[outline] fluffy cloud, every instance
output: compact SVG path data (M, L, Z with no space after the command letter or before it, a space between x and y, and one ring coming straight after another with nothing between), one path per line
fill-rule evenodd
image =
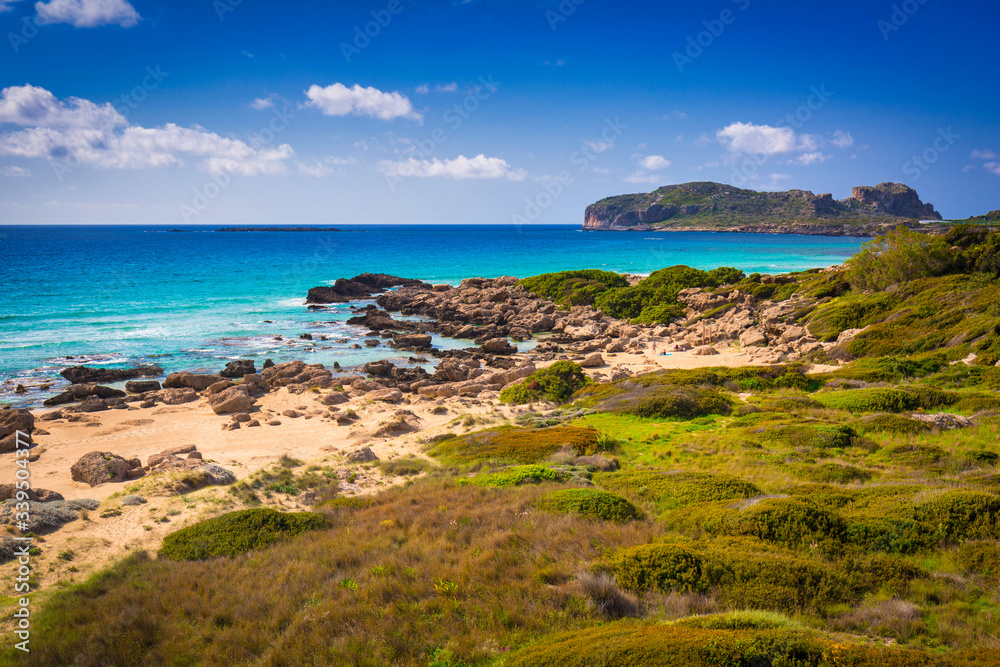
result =
M505 179L515 181L524 181L528 174L522 169L514 169L503 159L480 154L471 158L460 155L454 159L441 160L436 158L429 160L419 160L412 158L400 161L384 161L380 163L380 169L384 174L406 178L413 177L420 178L443 177L457 180L472 179Z
M1000 163L996 162L989 162L984 165L985 169L995 175L1000 176Z
M368 116L385 120L392 120L396 118L406 118L422 122L422 116L414 110L411 101L399 92L384 92L372 87L364 88L356 84L350 88L340 83L336 83L324 88L313 84L305 93L309 100L305 106L317 108L324 114L330 116L344 116L349 115Z
M831 158L833 156L817 152L811 152L809 153L805 153L790 160L790 164L796 164L806 166L818 163L822 163Z
M671 162L660 155L650 155L640 159L639 164L643 169L652 171L662 170L671 167Z
M24 126L54 128L74 129L113 128L127 125L126 119L109 104L99 105L84 99L72 97L65 102L60 101L49 91L43 88L30 85L7 87L0 94L0 122Z
M718 131L715 136L733 155L761 155L767 157L778 155L796 154L788 160L788 164L809 165L824 162L832 157L819 150L826 144L842 149L854 145L854 139L850 134L839 130L834 132L831 138L827 139L820 135L808 134L798 134L790 127L774 127L767 125L756 125L749 123L736 122Z
M830 143L838 148L846 148L851 146L854 144L854 140L850 133L846 133L840 130L838 130L833 133L833 139L830 140Z
M257 98L253 100L250 105L253 109L260 110L268 109L273 107L275 100L274 95L266 98Z
M78 98L60 101L50 92L42 88L27 85L4 89L0 95L0 123L20 125L27 129L0 134L0 154L29 158L46 158L70 165L82 164L109 168L128 169L183 165L185 157L199 158L201 168L210 172L249 175L282 173L287 169L286 161L295 154L288 145L264 148L251 146L243 141L224 137L199 127L186 128L170 123L154 129L131 125L108 104L100 105Z
M754 125L750 123L736 122L717 132L717 138L733 153L749 153L771 155L791 152L795 150L798 144L796 133L789 127L773 127L766 125Z
M0 176L7 177L28 177L32 175L31 171L17 166L0 166Z
M124 28L134 27L141 17L131 4L125 0L50 0L46 2L39 2L35 5L40 21L44 23L67 23L76 27L91 27L117 24Z
M1000 155L995 152L991 150L974 150L971 155L971 158L974 159L993 160L1000 159Z

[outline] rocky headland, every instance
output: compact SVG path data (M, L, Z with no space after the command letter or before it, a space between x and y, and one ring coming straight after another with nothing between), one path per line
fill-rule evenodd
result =
M943 216L930 204L923 202L915 190L903 184L893 183L853 187L851 197L836 201L831 194L817 194L801 190L782 192L759 192L711 182L694 182L662 187L650 193L623 195L603 199L586 208L583 229L595 231L723 231L743 233L783 233L840 236L877 236L901 224L937 234L946 228L942 225L920 224L920 221L941 221Z

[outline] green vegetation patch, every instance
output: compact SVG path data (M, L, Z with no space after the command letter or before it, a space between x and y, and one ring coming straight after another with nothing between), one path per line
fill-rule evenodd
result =
M618 495L609 492L596 489L566 489L549 493L542 497L538 503L539 507L550 511L571 513L603 520L623 522L642 518L642 512L626 499Z
M904 648L845 643L843 638L811 631L779 628L731 630L623 621L588 629L558 634L531 646L509 654L504 661L505 667L588 667L599 664L605 667L638 667L649 665L664 667L746 667L758 665L794 665L798 667L815 667L830 665L850 665L854 667L928 667L939 662L925 652Z
M915 519L935 528L935 535L938 539L952 543L976 539L1000 539L1000 495L969 491L952 491L934 497L917 505L915 512Z
M703 575L703 563L701 558L687 550L677 546L661 544L643 545L620 551L609 560L609 567L615 573L617 581L621 586L633 591L643 591L653 588L667 594L672 591L701 591L706 589L708 583Z
M931 430L930 424L898 415L885 413L881 413L864 417L854 422L853 426L862 433L883 433L909 435L916 435L926 433Z
M744 509L729 513L717 525L715 530L738 536L747 536L789 547L799 547L828 540L841 541L846 533L846 524L843 518L834 512L820 507L810 502L792 498L784 499L761 499Z
M681 265L677 265L654 272L634 286L624 286L606 291L596 298L595 305L608 315L645 324L668 323L683 316L684 308L677 298L681 290L694 287L712 287L739 282L744 276L743 272L733 268L723 267L708 272Z
M522 382L501 391L500 398L502 402L513 404L524 404L544 400L560 403L567 402L574 393L591 382L580 365L569 361L558 361L550 366L539 370L527 377Z
M467 464L475 462L498 461L526 464L539 463L563 449L573 451L579 456L590 456L598 453L608 440L599 438L599 433L594 429L561 426L548 428L526 429L500 427L454 437L434 444L429 450L430 455L449 464Z
M162 556L175 560L202 560L219 556L233 557L251 550L265 547L282 539L300 534L307 531L321 529L328 525L327 519L321 515L307 512L286 513L267 508L255 508L233 512L189 526L165 537L160 552Z
M688 419L714 414L727 415L731 413L734 400L719 392L701 387L669 384L645 384L624 380L610 386L606 385L593 391L585 389L576 395L580 404L593 407L600 412L634 415L639 417L665 419Z
M691 504L719 500L728 500L749 498L761 495L760 489L753 484L733 476L716 473L688 472L663 472L631 470L612 473L598 473L594 475L594 482L605 489L631 495L655 505L662 511Z
M520 284L528 291L567 307L594 304L595 299L609 290L628 287L628 280L623 276L612 272L590 269L585 270L567 271L543 274L521 280Z
M481 486L507 487L525 484L535 484L543 482L562 482L568 480L571 476L568 472L554 468L541 465L524 465L522 466L512 466L501 471L477 476L473 478L472 483Z

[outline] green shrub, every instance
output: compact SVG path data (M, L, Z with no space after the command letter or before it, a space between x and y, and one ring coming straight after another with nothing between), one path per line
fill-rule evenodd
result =
M896 413L918 409L920 405L920 399L913 394L899 389L875 388L869 388L816 393L815 399L827 407L858 413L871 412L881 412Z
M614 555L610 560L609 566L616 576L618 583L629 590L644 591L653 588L665 593L672 591L700 591L706 589L707 583L703 578L701 558L686 550L672 545L652 544L629 548Z
M943 275L949 267L951 259L947 244L938 237L911 231L902 226L863 245L861 250L847 261L848 270L847 278L854 290L881 292L889 286L922 278Z
M546 428L526 429L503 427L476 432L444 440L433 444L428 451L433 456L448 463L465 464L481 461L505 461L524 464L539 463L564 448L574 451L579 457L597 454L605 440L601 440L595 429L559 426Z
M779 628L730 630L689 627L685 624L666 625L636 622L617 622L596 627L557 634L505 656L504 667L637 667L755 667L760 666L793 667L929 667L939 663L936 659L918 650L873 645L845 643L842 638L810 631ZM970 665L977 664L972 655Z
M489 486L506 487L529 483L533 484L548 481L561 482L566 480L571 476L566 472L540 465L524 465L522 466L512 466L499 472L482 475L473 478L472 483L481 486Z
M849 558L840 564L856 591L860 594L881 592L892 596L902 596L908 593L911 583L915 580L926 578L926 572L919 567L900 558L893 556L879 554L870 556Z
M594 475L594 481L597 485L610 490L633 495L641 499L656 505L662 510L703 502L749 498L760 495L760 489L751 483L729 475L713 473L687 472L624 471L612 473L598 473Z
M633 415L646 418L667 419L687 419L716 414L728 415L732 410L733 400L717 391L692 386L672 385L644 385L626 382L617 385L601 399L587 401L588 396L596 398L602 394L598 392L588 394L586 390L577 395L587 403L592 404L597 411Z
M995 577L1000 575L1000 543L993 541L977 541L966 543L960 546L957 554L959 563L963 568L965 572Z
M863 433L872 432L877 432L908 435L916 435L929 432L932 427L927 423L898 415L881 413L864 417L855 422L854 426Z
M684 289L694 287L716 287L744 274L738 270L725 267L708 272L680 265L659 270L654 272L634 286L623 286L606 291L597 297L594 304L608 315L623 319L633 319L641 323L652 324L667 323L683 314L683 309L677 299L679 292Z
M590 269L542 274L519 281L527 290L544 298L549 299L565 306L592 305L597 297L611 289L628 287L629 282L624 276L612 272Z
M624 522L641 518L642 514L631 502L615 494L595 489L567 489L549 493L539 501L539 506L547 510L570 513L611 521Z
M747 536L790 547L796 547L827 540L841 541L846 533L846 524L843 518L834 513L798 499L764 499L743 510L733 513L718 524L718 529L733 535Z
M1000 496L985 493L969 491L952 491L934 497L918 505L915 509L915 518L933 528L936 539L953 543L974 539L1000 539L1000 527L997 522L1000 518Z
M809 480L820 483L836 483L845 484L868 481L872 478L872 472L853 466L841 464L827 463L809 467L802 471L802 475Z
M379 461L378 468L383 474L391 476L408 476L417 475L426 470L431 464L425 460L411 455L392 459Z
M559 361L546 368L541 369L530 375L518 384L503 390L500 396L502 402L513 404L523 404L541 400L548 400L560 403L568 401L575 392L591 382L579 364L567 361Z
M175 560L201 560L218 556L233 557L251 550L267 546L283 538L291 537L310 530L320 529L327 525L327 521L322 515L306 512L286 513L266 508L257 508L233 512L189 526L165 537L160 552L162 556Z
M927 548L932 542L927 526L914 520L903 518L872 518L867 520L849 522L846 529L845 538L846 542L866 551L893 554L912 554Z

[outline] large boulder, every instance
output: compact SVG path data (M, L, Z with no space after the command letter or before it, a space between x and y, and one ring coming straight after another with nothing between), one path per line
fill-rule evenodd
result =
M105 386L87 383L88 384L76 384L71 386L64 392L43 401L43 405L48 406L52 406L72 403L76 401L85 400L93 396L101 399L116 398L123 398L127 396L126 392Z
M512 345L505 338L494 338L484 342L481 347L484 352L497 355L509 355L517 352L517 347Z
M135 380L126 382L125 387L126 392L135 394L139 394L154 391L158 391L162 388L160 383L155 380Z
M197 374L186 372L179 372L168 375L163 384L163 388L188 388L198 391L202 391L214 384L224 379L217 375Z
M430 349L431 345L432 337L426 334L393 334L393 347L402 348Z
M155 394L155 398L166 405L179 405L199 400L199 395L194 389L186 388L180 388L178 389L162 389Z
M745 330L739 337L739 340L742 345L746 347L759 346L766 346L768 341L766 335L761 330L754 328Z
M228 363L223 371L218 374L225 378L234 378L243 377L248 374L256 374L255 364L253 360L237 360Z
M28 434L30 443L30 434L34 431L35 418L28 409L21 409L7 408L0 411L0 453L13 452L17 447L17 431Z
M209 397L209 403L213 410L217 414L225 414L249 412L253 407L253 400L248 394L245 388L238 386L233 386Z
M333 386L333 380L332 373L321 364L308 365L301 361L294 361L273 365L268 367L266 363L264 368L258 375L260 383L254 382L259 386L265 386L271 389L277 389L284 386L293 385L303 385L307 387L314 387L327 388Z
M158 366L152 365L125 369L94 368L82 366L76 366L65 369L60 374L73 384L88 383L118 382L141 377L156 377L163 374L164 370Z
M597 353L587 357L578 364L583 368L595 368L605 366L606 363L601 354Z
M72 480L89 484L92 487L111 482L124 482L135 477L129 475L134 468L142 466L136 466L136 460L130 461L110 452L102 452L94 451L86 454L77 461L71 468Z

